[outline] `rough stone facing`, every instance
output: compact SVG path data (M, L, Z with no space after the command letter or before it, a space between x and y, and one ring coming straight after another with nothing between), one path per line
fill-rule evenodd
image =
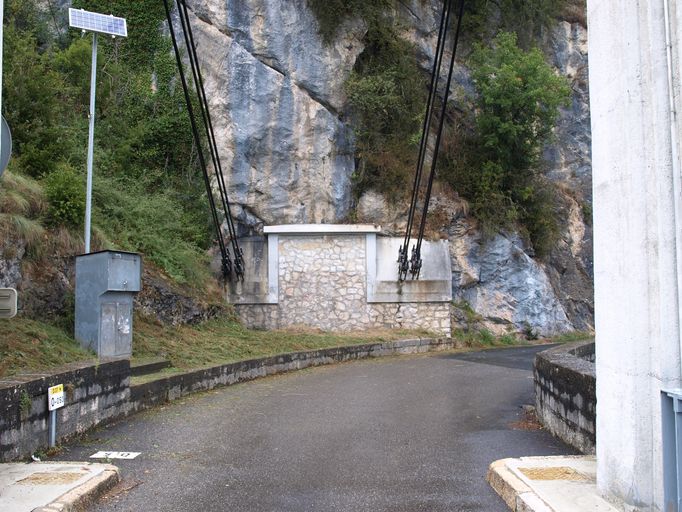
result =
M380 328L424 329L446 336L451 336L449 302L393 303L367 303L366 236L348 235L294 235L279 237L279 291L278 304L234 305L245 326L252 328L273 329L301 326L338 331L352 331Z
M536 357L534 367L534 375L536 398L536 412L539 420L551 433L586 454L594 454L596 438L596 376L594 358L594 342L582 342L562 346L539 353Z

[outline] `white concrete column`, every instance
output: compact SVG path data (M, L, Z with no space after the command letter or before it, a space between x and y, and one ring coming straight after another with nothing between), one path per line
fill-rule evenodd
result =
M660 389L681 386L679 281L676 251L680 229L676 224L672 157L671 114L665 34L664 0L588 0L590 83L593 147L594 231L597 392L597 439L598 487L604 494L639 510L662 510L663 496L660 409Z

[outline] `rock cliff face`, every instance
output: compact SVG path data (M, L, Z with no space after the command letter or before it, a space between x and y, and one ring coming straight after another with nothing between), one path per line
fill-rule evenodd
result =
M260 224L344 222L354 206L350 180L355 168L353 132L346 115L347 104L343 86L363 48L364 22L357 20L346 22L331 45L322 43L314 16L303 0L188 0L221 152L224 169L228 169L230 196L238 205L235 211L242 227L258 229ZM484 241L474 222L463 214L466 209L449 203L446 197L438 198L446 217L439 231L452 242L453 295L467 302L493 330L532 328L543 335L593 327L590 207L591 196L590 129L587 76L586 28L579 19L561 21L540 41L551 63L572 82L572 105L565 110L556 131L556 143L547 148L548 174L560 190L563 219L561 240L546 262L536 261L517 234L501 234ZM417 45L419 61L426 70L431 65L437 33L438 0L403 0L394 14L405 28L405 35ZM360 198L357 214L360 220L377 222L396 232L402 228L405 212L390 205L375 191ZM465 65L458 65L455 88L474 93Z
M240 220L248 224L260 221L267 223L328 223L346 217L351 209L351 176L354 170L354 147L351 128L341 116L345 101L343 85L363 47L361 40L364 30L361 22L349 23L343 30L344 37L331 46L324 45L317 34L315 18L303 0L271 1L204 0L188 2L196 17L192 20L216 127L224 167L229 169L230 198L244 207L236 209Z

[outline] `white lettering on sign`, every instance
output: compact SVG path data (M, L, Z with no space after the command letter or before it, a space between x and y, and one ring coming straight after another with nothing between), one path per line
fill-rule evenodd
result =
M101 459L133 459L142 453L140 452L114 452L100 451L90 456L90 458Z
M55 410L64 406L65 404L64 390L63 383L55 386L48 388L48 410L50 411Z

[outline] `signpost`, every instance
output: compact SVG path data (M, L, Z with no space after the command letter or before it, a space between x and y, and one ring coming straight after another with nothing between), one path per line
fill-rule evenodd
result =
M12 139L10 129L3 115L1 118L0 135L0 177L1 177L8 165L10 159L12 148Z
M50 418L49 441L49 447L56 447L56 410L64 406L65 405L64 388L63 383L49 388L48 389L48 407Z

